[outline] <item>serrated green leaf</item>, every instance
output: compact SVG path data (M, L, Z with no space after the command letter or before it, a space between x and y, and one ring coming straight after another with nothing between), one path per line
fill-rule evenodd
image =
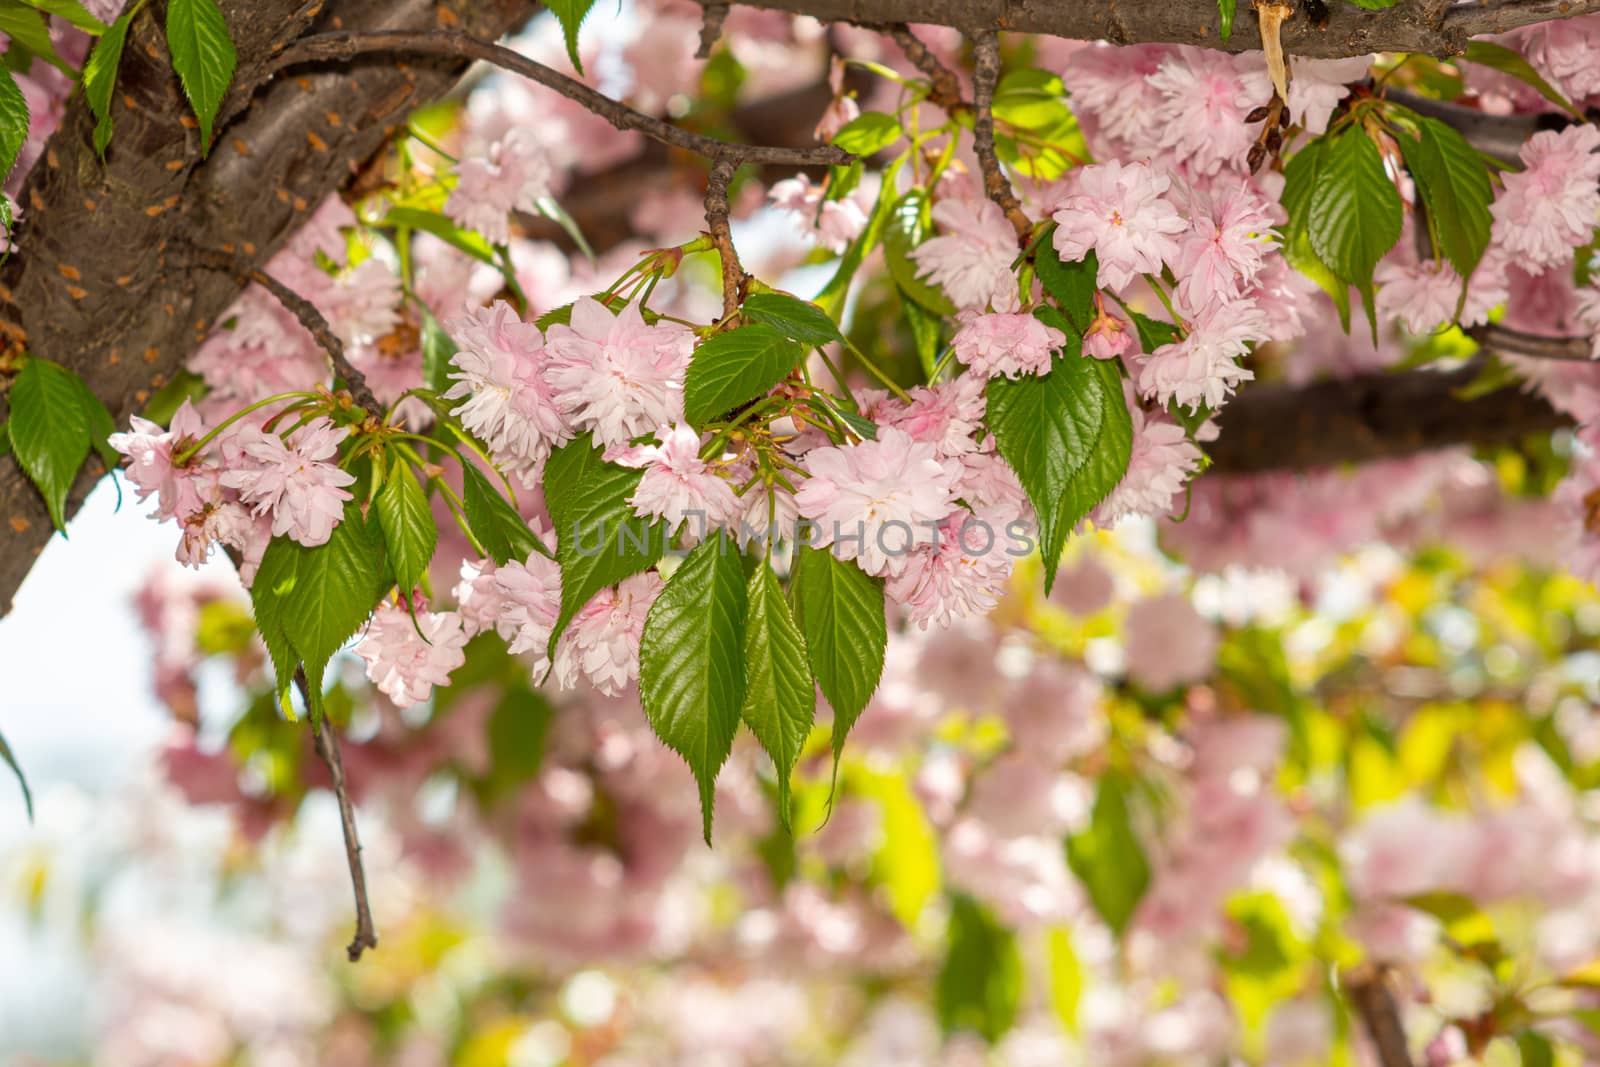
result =
M209 148L216 114L231 82L237 63L237 56L227 24L215 0L170 0L167 9L165 31L172 63L199 122L203 155Z
M9 175L28 136L30 117L27 102L9 70L0 68L0 181ZM9 231L9 220L5 229Z
M1150 317L1138 312L1132 312L1131 315L1142 350L1147 353L1153 353L1156 349L1178 341L1179 331L1174 324Z
M1070 263L1062 263L1050 239L1046 237L1039 241L1034 255L1035 270L1042 286L1055 300L1069 323L1072 331L1081 337L1087 333L1095 314L1093 301L1097 288L1098 263L1094 251L1090 250L1083 260Z
M1378 261L1399 240L1403 219L1403 201L1384 167L1380 151L1363 130L1354 127L1332 138L1306 206L1307 231L1315 254L1341 278L1361 292L1376 334L1376 317L1373 302L1373 271Z
M396 453L374 501L374 506L383 535L392 570L399 588L407 595L420 584L436 548L438 531L424 491L409 463Z
M121 459L121 455L109 445L108 437L116 431L113 417L102 401L97 397L83 380L74 374L72 380L76 388L80 405L83 410L90 446L100 458L107 471L115 470Z
M834 321L817 305L785 293L764 292L750 295L745 301L742 310L747 320L766 324L778 330L786 337L809 346L820 346L833 342L843 342L843 336Z
M547 646L552 659L560 637L572 618L596 593L652 566L666 550L666 532L659 523L648 524L634 515L629 502L643 473L603 461L589 434L583 434L552 453L546 464L544 483L545 501L554 525L557 545L556 557L561 569L561 610Z
M133 13L129 11L118 17L95 44L85 63L83 71L83 85L85 98L97 120L93 135L95 151L103 158L113 132L111 106L119 67Z
M1096 911L1118 937L1124 932L1150 882L1150 865L1133 827L1129 803L1130 784L1119 772L1105 774L1100 781L1089 827L1067 839L1066 850L1069 866L1085 888Z
M743 560L735 548L719 535L710 537L690 553L659 594L646 619L640 645L640 698L652 727L663 742L686 760L699 785L705 840L710 844L717 773L730 754L746 692L743 634L747 610Z
M16 778L22 793L28 817L31 823L34 815L33 802L30 788L23 771L12 750L2 734L0 737L0 758L10 769Z
M1488 67L1522 81L1537 91L1547 100L1576 117L1583 118L1582 113L1535 69L1522 54L1506 46L1485 39L1472 39L1467 42L1466 50L1462 58L1466 61Z
M463 465L463 508L468 524L479 543L496 563L502 565L509 560L525 560L529 554L543 549L528 524L483 472L470 462Z
M888 147L903 136L904 132L899 122L891 116L876 112L865 112L848 123L833 136L833 144L845 151L857 156L869 157Z
M737 406L763 395L793 370L804 354L802 346L789 339L781 329L763 322L753 324L716 334L696 348L685 376L684 397L685 417L690 424L698 427Z
M1487 168L1479 154L1456 130L1434 119L1418 117L1420 138L1397 136L1398 144L1428 211L1430 225L1438 237L1440 249L1464 280L1471 276L1488 245L1492 223L1489 207L1494 195Z
M1218 0L1219 18L1219 37L1225 42L1230 39L1236 12L1237 0Z
M42 12L60 17L76 28L92 35L98 36L105 33L108 27L91 13L79 0L22 0L23 3Z
M797 552L793 585L797 610L813 674L834 712L832 739L835 769L841 756L846 737L878 686L883 671L887 640L883 581L866 574L853 563L839 560L828 551L802 547Z
M550 0L545 5L557 18L561 25L568 55L576 71L581 74L583 70L578 48L579 31L583 22L594 6L596 0Z
M81 399L81 384L73 372L51 361L33 357L25 363L10 390L10 436L17 461L44 497L55 527L65 532L65 501L76 473L86 459L90 448L89 418Z
M931 210L927 194L919 189L912 189L898 199L888 211L882 234L886 265L892 278L903 293L930 311L944 317L952 317L957 310L943 290L917 277L917 266L909 254L931 235Z
M1068 533L1085 512L1071 515L1066 507L1073 482L1100 447L1107 410L1099 361L1081 357L1077 339L1069 334L1067 347L1056 357L1048 374L991 379L988 385L987 421L995 436L998 451L1018 477L1037 514L1047 593L1052 586L1057 564ZM1122 404L1119 388L1117 403Z
M993 1045L1010 1030L1016 1020L1023 986L1023 965L1014 934L972 898L963 894L952 898L945 957L936 984L936 1012L944 1032L971 1030Z
M0 31L10 38L12 49L20 47L38 58L42 58L71 78L77 73L58 53L51 38L47 21L39 11L23 7L0 4Z
M423 377L425 385L436 393L442 393L449 388L448 374L451 368L450 360L459 350L457 345L432 313L418 301L416 305L421 321L420 337L419 341L423 359Z
M801 749L809 733L815 713L815 685L807 657L806 643L791 613L783 589L768 562L758 561L747 587L748 612L744 638L744 657L747 670L747 688L740 715L773 761L777 780L780 820L786 831L790 829L790 779Z

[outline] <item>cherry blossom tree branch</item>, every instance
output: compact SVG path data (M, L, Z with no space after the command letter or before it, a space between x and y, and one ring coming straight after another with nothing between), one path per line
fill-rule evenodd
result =
M710 237L719 255L724 317L732 316L740 306L747 277L740 262L732 240L728 194L729 185L738 167L730 160L717 160L713 165L708 179L705 197L705 211Z
M998 37L992 30L973 31L971 38L974 50L974 150L978 158L986 192L989 198L1000 207L1016 232L1019 244L1024 244L1031 229L1031 224L1002 169L996 152L994 131L993 100L1000 64Z
M887 32L901 49L907 60L929 79L930 85L929 101L950 114L968 109L972 106L964 100L958 78L903 22L888 26Z
M1389 976L1383 968L1368 964L1345 973L1345 988L1360 1020L1377 1053L1381 1067L1414 1067L1396 999L1389 983Z
M311 728L317 752L329 773L334 794L340 811L342 836L350 875L356 914L355 934L347 948L348 959L357 963L366 949L377 949L378 939L368 897L360 839L353 806L345 777L338 741L331 723L321 722L314 716L311 721ZM303 671L297 671L296 683L305 699L307 685Z
M709 59L713 49L722 32L723 26L731 6L726 2L709 3L705 8L696 55L696 59Z
M342 340L336 335L325 318L313 303L264 270L217 251L201 249L196 252L197 261L208 268L231 273L243 282L252 282L263 287L300 322L326 352L338 376L343 378L355 402L371 414L381 416L384 408L372 393L363 373L348 361Z
M340 31L313 35L298 39L273 60L268 69L273 72L312 61L348 62L360 56L376 54L413 54L483 61L520 75L566 96L621 130L639 132L666 145L686 150L714 161L727 161L735 164L840 165L851 163L854 157L833 145L805 148L740 144L701 135L635 110L600 93L585 84L503 46L457 31Z
M1539 359L1589 363L1593 362L1589 338L1573 336L1544 336L1517 330L1496 323L1469 328L1466 332L1486 348L1505 353Z

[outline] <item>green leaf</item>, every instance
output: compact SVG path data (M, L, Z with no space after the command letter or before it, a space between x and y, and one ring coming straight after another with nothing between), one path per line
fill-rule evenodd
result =
M1071 929L1065 926L1051 929L1047 939L1047 956L1050 981L1050 1000L1059 1020L1068 1032L1075 1035L1080 1032L1079 1009L1085 984L1084 967L1073 945Z
M1101 778L1089 827L1066 840L1066 849L1069 866L1084 886L1097 912L1118 937L1124 932L1150 882L1150 865L1132 826L1128 797L1130 788L1125 777L1115 771Z
M225 20L215 0L169 0L166 19L166 36L173 66L199 121L203 154L209 148L214 120L231 81L237 64L236 52Z
M1578 118L1583 118L1582 113L1539 73L1523 55L1506 46L1482 39L1474 39L1467 42L1463 60L1494 69L1526 83L1552 103Z
M581 25L594 6L596 0L550 0L545 5L557 18L561 25L569 57L576 71L582 75L583 71L578 48L578 36Z
M940 352L942 319L909 298L900 291L902 315L912 336L919 364L926 378L930 379L936 366Z
M891 116L876 112L865 112L840 129L833 138L833 143L845 151L857 156L869 157L888 147L900 138L904 132L899 122Z
M852 280L867 255L880 242L894 199L896 178L909 155L908 151L898 156L882 170L878 195L863 231L848 246L832 276L816 298L816 302L831 314L840 314Z
M60 17L76 28L92 35L98 36L107 32L108 27L85 8L79 0L22 0L23 3L42 12Z
M65 501L75 475L90 451L89 419L81 399L81 385L73 371L47 360L33 357L27 360L10 390L10 436L17 460L44 498L56 529L65 530Z
M1097 290L1098 259L1092 249L1083 260L1070 263L1063 263L1049 238L1045 236L1036 246L1034 259L1036 272L1043 287L1055 300L1070 324L1072 330L1081 337L1087 333L1095 314L1093 299Z
M748 619L744 639L744 659L749 679L740 715L773 761L777 780L780 818L785 830L790 830L790 778L815 715L815 686L809 666L805 641L791 613L781 585L767 561L758 562L747 587Z
M77 375L72 374L72 380L77 390L79 403L84 414L90 446L100 458L107 471L115 470L122 456L109 445L108 437L116 431L114 419L104 404Z
M117 18L96 43L84 66L83 73L83 85L85 98L97 120L93 136L96 152L103 158L113 132L111 105L118 71L133 13L129 11Z
M666 550L666 533L659 523L647 525L634 514L628 502L643 473L603 461L589 434L583 434L551 454L545 467L544 488L546 503L554 525L557 544L556 556L562 574L561 609L548 646L552 658L558 640L575 613L601 590L652 566Z
M457 345L432 313L418 300L415 305L421 317L420 344L423 360L423 373L425 386L438 394L447 390L451 384L448 377L451 366L450 360L459 350Z
M577 221L558 201L550 197L539 197L536 202L536 208L540 214L558 224L585 258L591 263L595 263L596 257L593 249L583 233Z
M485 728L493 765L488 773L490 794L493 799L513 796L539 773L544 758L546 737L554 711L547 699L538 691L521 684L509 687L493 711Z
M478 234L462 229L446 216L437 212L411 207L392 207L376 225L381 228L411 228L432 234L459 250L480 261L498 268L500 264L492 246ZM570 304L565 308L570 316ZM541 318L540 329L545 328Z
M30 117L27 102L11 73L0 67L0 181L9 175L28 136ZM9 230L9 221L5 229Z
M903 293L932 312L944 317L953 317L956 311L954 305L941 289L917 277L917 266L910 256L911 251L923 243L931 234L931 210L926 192L912 188L889 208L882 235L886 265L892 278Z
M997 121L1026 131L1053 131L1066 122L1073 122L1070 110L1065 103L1066 91L1059 75L1039 68L1027 68L1009 71L1002 76L995 91L992 109Z
M1052 587L1061 550L1071 529L1114 488L1125 472L1131 449L1131 425L1115 368L1109 364L1081 357L1076 339L1069 337L1068 347L1055 360L1048 375L1024 375L1015 380L993 378L988 384L988 422L1001 455L1016 473L1038 516L1046 592Z
M1378 146L1360 129L1350 129L1332 138L1306 206L1307 229L1314 252L1340 278L1354 286L1362 295L1376 333L1376 321L1372 285L1373 271L1379 259L1392 248L1400 236L1404 209L1399 193L1386 172Z
M838 327L825 311L817 305L785 293L764 292L750 295L745 301L742 310L748 320L772 326L788 338L809 346L820 346L833 342L843 342L843 337Z
M463 507L468 525L489 556L500 566L512 559L525 560L531 552L544 550L528 524L483 472L470 462L464 464Z
M436 548L438 532L430 506L421 485L409 464L397 453L373 503L384 538L392 570L401 591L408 595L420 584Z
M1131 315L1142 350L1147 353L1152 353L1158 348L1178 341L1179 330L1174 324L1147 316L1138 312L1132 312Z
M1360 8L1371 11L1384 10L1395 6L1401 0L1347 0L1351 3Z
M1218 0L1219 18L1219 36L1225 42L1230 39L1236 12L1237 0Z
M841 756L846 736L878 687L883 671L887 639L883 581L866 574L852 562L840 561L828 551L801 547L796 554L796 576L792 579L798 613L812 670L834 713L832 740L835 769Z
M0 4L0 32L10 37L12 50L19 47L53 65L70 78L75 77L77 72L58 53L51 38L47 21L39 11L23 7Z
M0 422L0 458L12 453L12 448L10 436L9 423L5 422Z
M277 671L280 695L288 690L296 661L304 664L311 715L319 720L322 714L322 679L328 661L368 618L388 584L382 532L363 515L358 501L346 501L343 518L324 545L307 548L285 537L272 538L250 590L257 626L267 643Z
M971 1030L993 1045L1015 1024L1023 983L1023 965L1014 935L972 898L961 894L953 898L949 923L947 952L936 983L936 1011L943 1031Z
M1522 1067L1555 1067L1556 1059L1554 1047L1549 1039L1542 1034L1530 1028L1522 1030L1515 1035L1515 1043L1519 1054Z
M1430 226L1436 234L1441 250L1464 280L1470 277L1488 245L1492 221L1489 207L1494 195L1488 172L1480 156L1458 131L1434 119L1418 117L1420 138L1396 137L1428 212Z
M646 619L640 645L640 698L652 727L664 743L686 760L699 785L705 840L710 844L717 773L729 755L747 690L742 636L747 609L742 556L721 535L710 537L689 554L658 596Z
M31 823L34 813L31 791L22 769L13 752L3 735L0 735L0 758L10 769L16 778L21 789L28 817Z
M793 370L805 351L775 326L759 322L712 336L695 350L685 378L684 395L685 416L691 425L698 427L737 406L763 395Z

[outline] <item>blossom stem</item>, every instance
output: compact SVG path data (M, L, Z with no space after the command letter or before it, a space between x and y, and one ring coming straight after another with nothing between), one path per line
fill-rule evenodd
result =
M898 398L906 402L912 402L909 394L881 369L854 344L846 337L844 343L849 350L868 371L893 394Z
M1158 278L1152 274L1146 273L1143 277L1158 297L1176 326L1182 327L1183 319L1176 312L1169 296Z
M254 403L230 415L187 448L173 458L173 466L180 467L184 465L222 432L245 416L272 404L293 398L323 399L320 394L302 391L274 395Z

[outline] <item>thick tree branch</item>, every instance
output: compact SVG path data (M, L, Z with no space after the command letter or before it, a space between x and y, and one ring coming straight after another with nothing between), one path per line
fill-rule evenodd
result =
M1158 42L1189 44L1235 52L1260 49L1262 44L1254 18L1237 18L1229 41L1220 40L1218 6L1205 0L884 0L749 0L750 6L810 15L824 22L847 22L870 27L899 23L944 25L968 34L980 30L1046 34L1081 40L1105 40L1119 44ZM1493 0L1448 6L1405 0L1382 11L1367 11L1349 3L1330 3L1328 21L1319 28L1300 12L1283 24L1281 42L1287 54L1324 58L1355 56L1378 52L1417 52L1446 57L1463 51L1470 36L1600 11L1600 0ZM725 0L699 0L703 5Z
M1025 244L1031 225L1000 165L995 145L993 102L1000 64L998 37L992 30L979 30L972 33L974 56L974 150L980 163L986 195L1000 207L1015 231L1020 244Z
M807 149L740 144L701 135L634 110L597 92L585 84L511 50L465 33L446 31L345 31L315 35L296 41L271 63L274 71L312 61L347 62L359 56L375 54L432 55L487 62L527 78L568 97L621 130L636 131L669 146L684 149L714 161L800 166L848 164L854 157L833 145Z

